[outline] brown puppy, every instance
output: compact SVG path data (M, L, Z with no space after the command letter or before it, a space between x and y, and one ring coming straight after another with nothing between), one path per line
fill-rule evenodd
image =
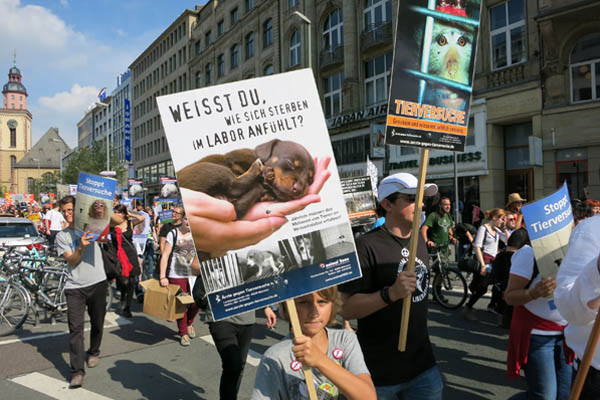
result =
M177 173L178 180L180 187L202 192L214 197L230 201L234 206L238 220L242 218L251 207L258 201L274 200L279 201L287 201L303 197L313 181L315 167L313 158L303 146L294 142L275 139L257 146L255 150L247 149L240 149L221 155L214 155L208 156L184 168Z

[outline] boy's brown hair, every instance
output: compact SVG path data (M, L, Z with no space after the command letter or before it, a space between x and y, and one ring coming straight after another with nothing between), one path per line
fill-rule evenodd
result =
M336 321L336 317L341 307L341 302L337 286L332 286L332 287L315 292L324 299L332 302L332 308L330 317L327 325L330 326ZM287 304L283 303L281 309L283 318L289 321L290 320L286 305Z

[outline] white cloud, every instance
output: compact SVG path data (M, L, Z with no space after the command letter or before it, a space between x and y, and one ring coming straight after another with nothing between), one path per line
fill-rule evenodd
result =
M127 33L123 30L119 28L116 31L117 35L120 37L126 37L127 35Z
M69 113L76 112L81 113L92 103L97 100L99 89L93 86L87 86L83 87L78 84L74 84L70 91L57 93L54 96L50 97L43 96L39 98L39 102L42 106L59 113Z

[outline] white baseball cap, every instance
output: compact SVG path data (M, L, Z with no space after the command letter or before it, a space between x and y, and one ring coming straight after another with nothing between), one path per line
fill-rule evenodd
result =
M378 201L380 202L392 194L398 192L404 194L416 194L418 182L417 178L411 174L407 173L397 173L384 178L381 182L378 189ZM424 196L433 196L438 192L438 188L436 184L425 184L424 189Z

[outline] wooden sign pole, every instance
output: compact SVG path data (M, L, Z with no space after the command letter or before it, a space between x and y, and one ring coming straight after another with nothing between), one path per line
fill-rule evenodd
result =
M403 270L411 272L415 270L415 261L419 238L419 232L424 192L425 181L428 162L429 149L423 147L421 151L418 180L415 203L413 221L409 246L409 257L407 265ZM404 352L406 348L407 333L409 320L410 308L412 301L412 294L410 294L403 299L403 305L398 350Z
M295 305L294 299L290 299L285 301L285 302L292 327L292 331L295 338L302 336L302 333L297 312ZM313 376L311 368L303 364L302 367L305 378L305 382L307 386L308 391L310 400L317 400L317 395L315 387L314 382Z
M600 336L600 313L598 313L596 317L595 321L588 340L582 360L577 372L576 379L573 385L569 398L569 400L577 400L580 395L596 349Z

